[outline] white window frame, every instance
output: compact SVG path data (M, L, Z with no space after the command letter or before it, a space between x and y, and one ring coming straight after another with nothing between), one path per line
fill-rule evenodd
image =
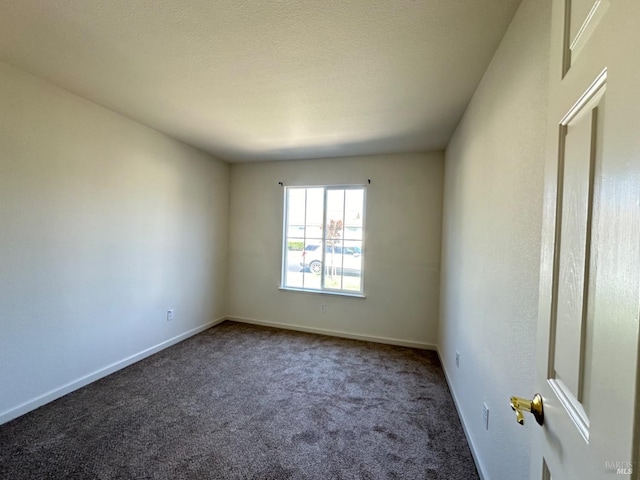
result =
M284 187L283 204L283 224L280 290L301 292L362 298L366 298L364 293L365 279L365 252L367 189L365 184L349 184L339 185L289 185ZM288 247L288 226L289 209L288 202L288 190L293 189L318 189L323 188L323 216L321 257L323 266L326 265L326 246L327 202L327 192L333 190L362 190L363 194L362 217L362 239L357 241L361 242L361 258L360 291L339 289L333 289L322 286L325 284L325 276L326 268L322 268L320 282L320 288L286 286L285 284L287 263L286 262Z

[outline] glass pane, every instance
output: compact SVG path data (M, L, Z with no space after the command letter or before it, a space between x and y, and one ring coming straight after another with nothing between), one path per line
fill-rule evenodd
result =
M307 188L306 207L306 214L305 235L307 239L317 239L319 242L322 238L323 211L324 207L324 188Z
M299 288L303 288L303 278L301 273L300 259L305 243L303 238L291 237L287 239L287 244L285 250L285 256L284 260L285 264L284 269L284 274L285 278L284 282L284 286L294 287Z
M325 269L324 287L332 289L342 289L342 270L343 260L342 247L329 240L328 239L325 255L326 266Z
M304 238L304 225L293 224L289 224L287 230L287 237L291 238L295 237L300 238Z
M345 190L327 190L326 218L325 233L324 231L327 252L335 253L334 247L340 246L343 237L344 223L344 208Z
M363 233L362 229L363 223L364 189L349 189L345 191L344 228L344 233L343 238L346 240L363 240Z
M361 276L345 276L343 283L343 290L353 292L362 292L362 281Z
M326 222L324 235L325 235L325 273L323 287L329 289L342 290L342 249L341 244L344 227L344 201L345 191L342 189L328 189L326 196Z
M302 273L304 288L315 289L320 289L321 274L322 268L322 258L321 241L310 241L305 244L304 250L301 254L300 259L300 266Z
M343 252L343 289L350 291L362 291L362 264L363 254L361 241L344 241Z
M299 266L296 266L296 262L289 262L286 267L285 274L285 287L303 288L303 277Z
M301 250L304 245L304 231L305 217L306 213L304 207L306 194L305 189L295 188L289 188L286 190L287 210L284 256L283 261L284 265L283 270L284 277L283 282L283 286L302 288L302 276L295 273L299 271L299 261L296 261L296 256L299 257L299 251L296 255L296 250Z
M293 188L292 190L290 187L287 191L287 211L288 215L287 222L288 226L299 225L305 225L305 189Z
M330 289L337 289L358 292L362 290L361 286L362 268L362 242L358 241L344 241L342 246L336 246L333 250L328 246L326 255L327 265L324 287Z
M344 224L344 212L345 190L329 189L331 190L327 190L327 203L326 207L327 211L327 226L331 221L340 222L341 226ZM331 232L327 232L327 236L328 238ZM340 228L340 235L343 229Z

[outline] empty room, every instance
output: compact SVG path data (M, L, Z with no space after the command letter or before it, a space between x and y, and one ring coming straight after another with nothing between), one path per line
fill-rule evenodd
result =
M629 0L358 0L351 1L113 0L0 0L0 479L443 479L522 480L636 478L640 459L639 340L640 312L640 95L639 3Z

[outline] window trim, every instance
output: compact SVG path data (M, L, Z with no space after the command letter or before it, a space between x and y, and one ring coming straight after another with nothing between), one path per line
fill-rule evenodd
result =
M281 247L281 277L279 290L350 297L361 298L366 298L365 291L365 246L367 191L367 185L363 184L321 184L319 185L285 185L283 191L283 225ZM341 289L324 288L325 268L322 269L320 281L320 288L294 287L285 285L286 273L286 269L287 265L285 261L287 254L288 234L288 216L289 212L288 197L288 189L308 189L311 188L323 188L323 230L322 245L325 246L326 238L327 192L330 190L362 190L363 194L362 207L362 229L361 248L362 253L361 258L360 291L352 291ZM326 248L322 248L322 264L326 266Z

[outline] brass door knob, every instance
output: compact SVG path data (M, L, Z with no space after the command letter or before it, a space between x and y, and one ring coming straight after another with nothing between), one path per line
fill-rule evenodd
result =
M516 417L517 421L520 425L524 425L524 417L523 412L531 412L539 425L543 425L544 421L544 414L542 397L537 392L531 400L513 396L509 398L511 407L516 413Z

